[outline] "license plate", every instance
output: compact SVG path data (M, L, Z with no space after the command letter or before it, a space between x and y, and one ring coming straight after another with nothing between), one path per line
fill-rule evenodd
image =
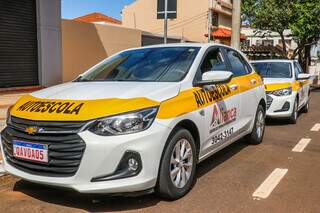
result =
M48 146L43 144L34 143L26 142L21 141L13 140L13 153L15 158L18 158L28 160L45 163L48 163Z

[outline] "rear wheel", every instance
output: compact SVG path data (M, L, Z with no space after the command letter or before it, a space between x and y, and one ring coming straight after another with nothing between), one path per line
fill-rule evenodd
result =
M293 110L291 116L290 115L289 121L291 124L295 124L297 123L298 115L298 100L296 99L294 103Z
M259 105L256 113L253 130L252 130L251 134L248 135L246 139L247 139L248 143L255 145L260 144L262 141L264 136L265 128L265 111L262 105Z
M195 182L196 165L197 159L196 148L194 139L189 131L185 129L177 129L172 135L169 139L167 146L165 148L160 167L158 181L156 188L156 191L160 197L171 200L179 199L189 192L193 186Z

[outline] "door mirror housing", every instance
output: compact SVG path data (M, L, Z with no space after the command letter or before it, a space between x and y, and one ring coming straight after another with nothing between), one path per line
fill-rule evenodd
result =
M306 80L310 79L311 75L310 74L302 73L303 74L298 74L297 80Z
M228 71L210 71L203 73L201 82L196 82L196 86L212 85L217 84L224 84L230 82L233 76L233 73Z

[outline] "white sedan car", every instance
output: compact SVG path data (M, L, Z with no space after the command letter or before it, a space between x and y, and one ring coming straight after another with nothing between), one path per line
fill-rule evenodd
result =
M162 197L169 199L177 199L186 194L192 187L195 181L197 164L223 148L241 138L246 136L248 143L257 144L262 143L265 127L266 100L264 86L261 78L253 69L241 52L226 46L211 44L169 44L126 50L104 60L71 82L45 89L22 97L9 111L6 128L1 133L1 143L5 171L30 181L50 185L71 188L83 193L130 193L155 191Z
M309 107L310 93L310 81L309 83L310 74L304 74L298 62L291 60L261 60L259 61L251 61L252 64L260 74L263 78L267 95L267 116L273 118L284 118L288 119L292 123L297 123L298 113L300 109L304 112L308 112Z

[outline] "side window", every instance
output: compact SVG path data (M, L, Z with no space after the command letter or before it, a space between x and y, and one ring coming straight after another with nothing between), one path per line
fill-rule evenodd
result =
M300 66L297 62L294 62L294 70L295 78L297 79L299 74L303 73L303 72Z
M203 61L200 67L200 73L198 70L196 77L196 81L201 81L202 75L204 73L210 71L228 71L226 63L223 57L223 55L220 49L218 48L208 52Z
M229 59L234 76L238 76L245 75L251 72L251 70L250 66L246 63L244 58L237 52L233 50L229 49L226 50L226 51L228 59Z

